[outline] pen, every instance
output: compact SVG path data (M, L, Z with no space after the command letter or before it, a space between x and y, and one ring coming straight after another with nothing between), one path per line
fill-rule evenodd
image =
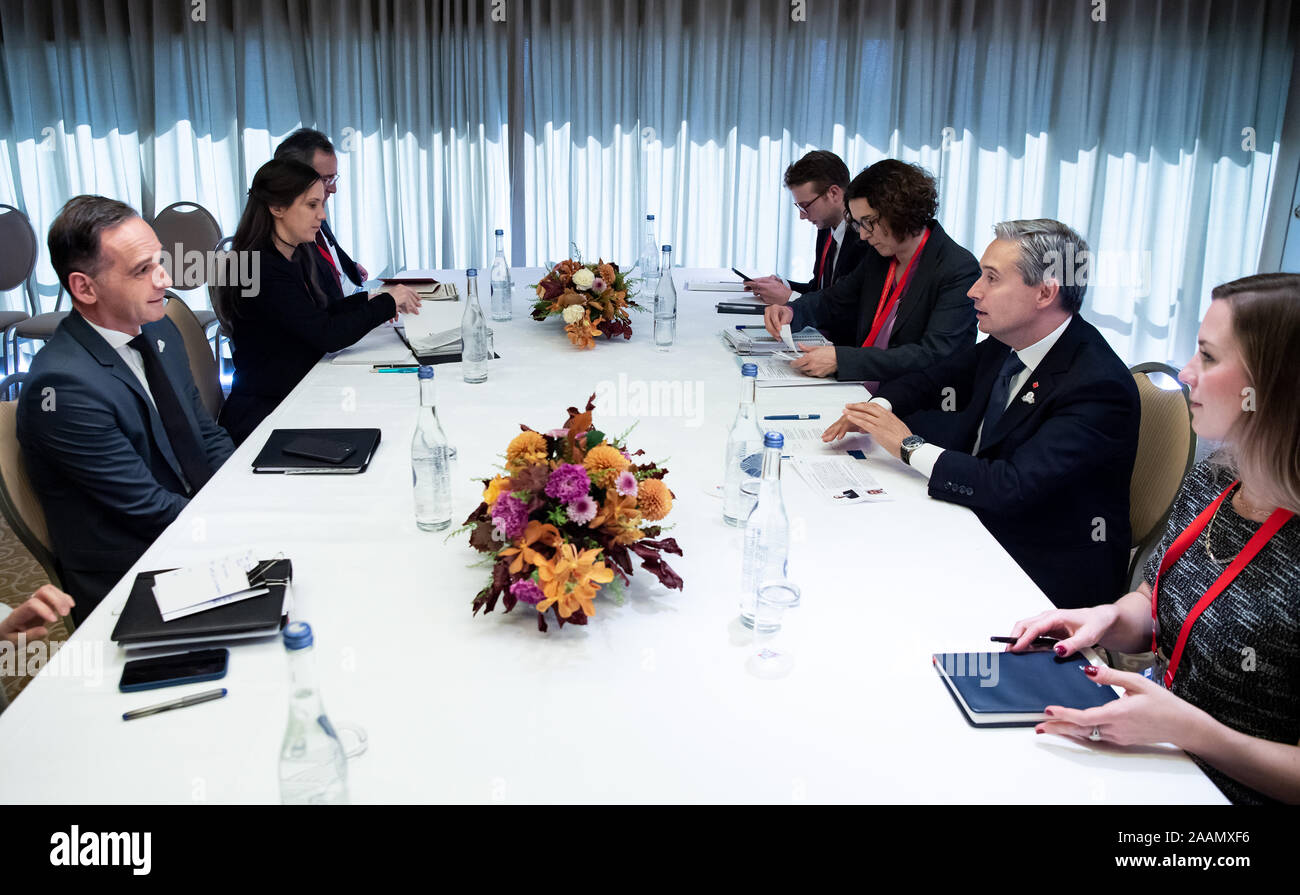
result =
M750 330L764 330L767 328L764 326L750 325L736 325L735 329L739 331Z
M1057 644L1059 639L1047 636L1041 636L1036 638L1029 645L1035 647L1049 647ZM993 636L989 638L991 642L1007 644L1015 644L1020 638L1007 636Z
M418 367L414 366L401 366L385 367L377 366L371 369L373 372L384 373L412 373L417 372Z
M787 414L785 415L768 415L763 417L764 420L809 420L822 418L820 414Z
M225 688L220 688L159 704L123 713L123 720L128 721L171 710L195 705L225 697L229 691Z

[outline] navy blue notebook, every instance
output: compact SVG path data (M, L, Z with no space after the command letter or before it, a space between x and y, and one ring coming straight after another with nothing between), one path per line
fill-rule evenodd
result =
M980 727L1032 726L1047 718L1042 712L1049 704L1081 709L1097 707L1119 697L1110 686L1096 684L1083 671L1090 661L1078 654L1066 659L1058 659L1053 651L1021 653L1000 652L935 654L932 658L934 666L971 724Z

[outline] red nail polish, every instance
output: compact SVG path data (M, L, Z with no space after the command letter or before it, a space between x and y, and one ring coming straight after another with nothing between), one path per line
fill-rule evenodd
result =
M1098 673L1099 669L1097 667L1089 665L1085 669L1085 673L1091 677L1095 677Z
M1044 714L1050 717L1054 717L1054 716L1053 712L1049 709L1045 709Z
M1041 729L1036 728L1035 730L1036 734L1043 734L1045 731Z
M1054 648L1055 653L1059 657L1064 657L1066 652L1065 646L1058 644Z

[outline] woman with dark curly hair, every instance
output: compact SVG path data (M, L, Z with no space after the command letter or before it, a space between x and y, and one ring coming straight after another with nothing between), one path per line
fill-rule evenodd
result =
M832 376L849 381L864 380L873 392L881 382L928 367L975 341L976 317L967 292L980 276L980 267L971 253L951 240L934 218L938 207L935 178L918 166L887 158L860 172L844 193L850 224L870 247L854 272L823 291L809 293L786 305L772 305L764 312L767 329L777 336L782 325L789 322L795 330L810 325L827 332L835 347L810 348L793 366L812 376Z

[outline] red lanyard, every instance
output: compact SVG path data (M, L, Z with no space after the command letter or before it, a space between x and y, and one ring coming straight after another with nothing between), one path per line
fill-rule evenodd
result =
M863 343L862 347L869 347L873 345L890 314L908 285L914 266L921 255L931 232L927 229L896 287L890 292L897 266L897 258L891 260L883 288L870 331Z
M1293 515L1291 511L1280 508L1274 510L1260 528L1249 540L1236 557L1203 595L1184 620L1164 677L1164 685L1168 690L1171 686L1192 626L1203 612L1253 559L1273 536ZM1153 625L1152 652L1158 652L1156 636L1157 618L1157 603L1160 575L1167 571L1199 537L1226 497L1239 482L1235 481L1197 516L1193 522L1178 537L1165 553L1160 564L1151 600Z

